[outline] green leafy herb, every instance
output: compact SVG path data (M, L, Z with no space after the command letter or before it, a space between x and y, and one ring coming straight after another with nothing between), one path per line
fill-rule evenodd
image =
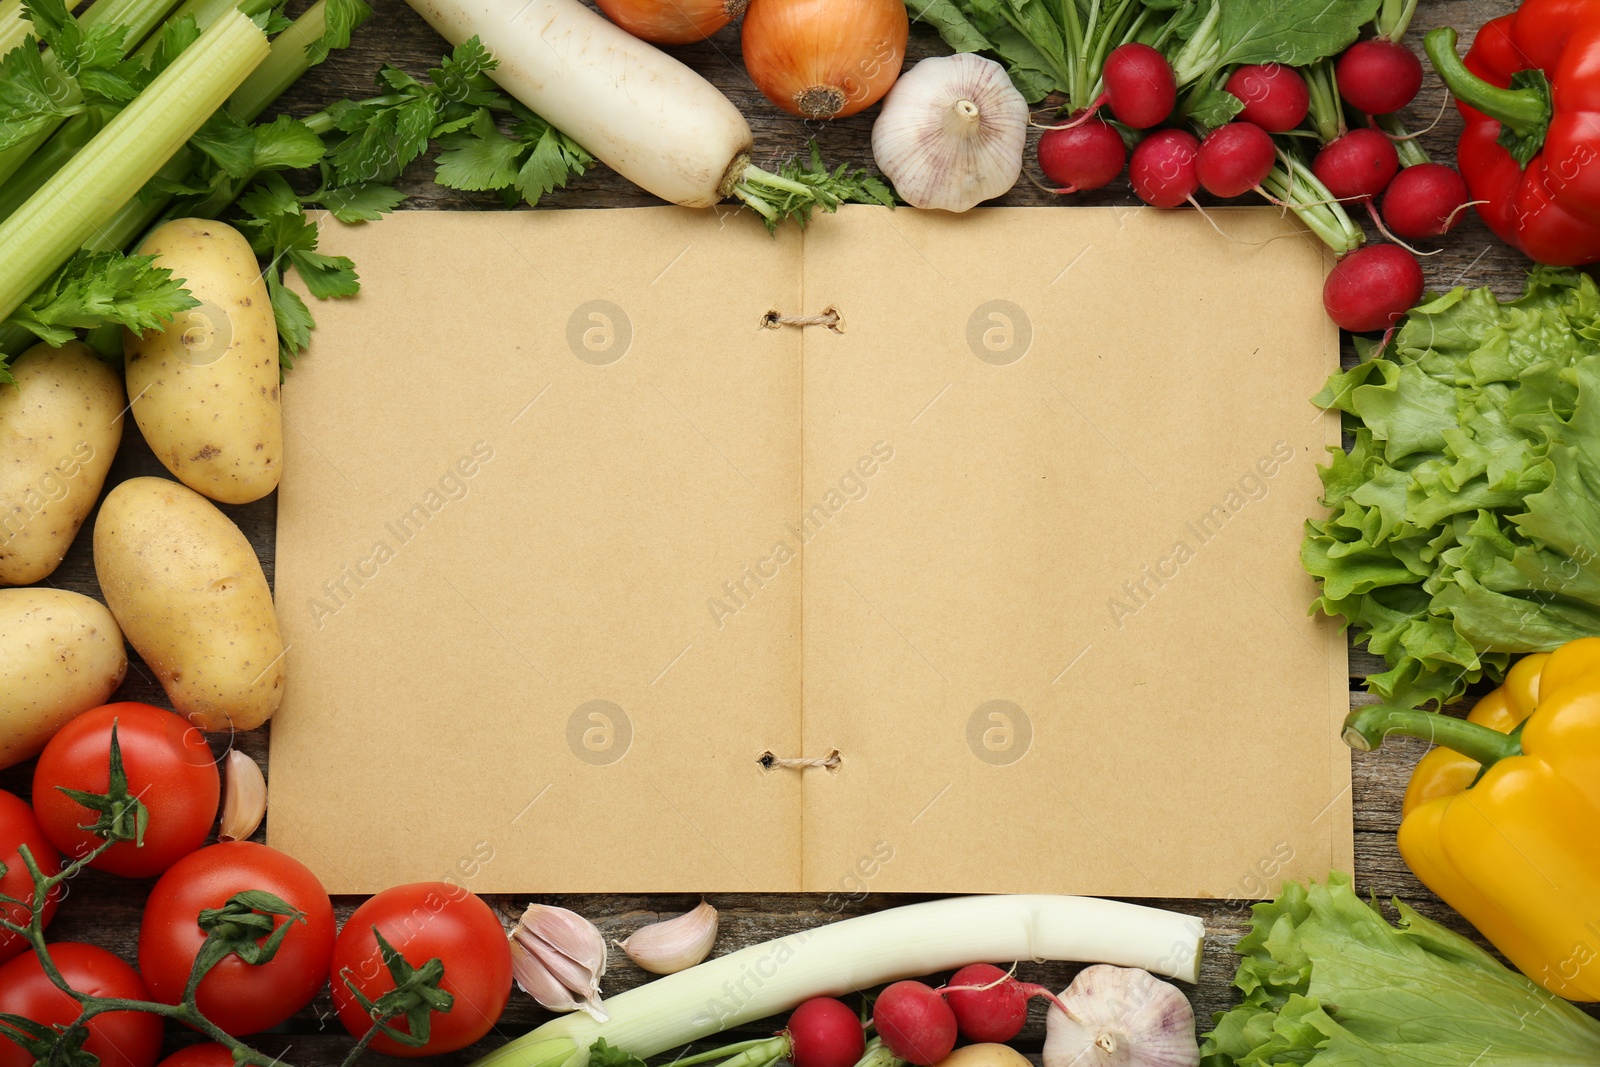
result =
M56 347L75 337L74 330L113 323L138 331L155 329L198 303L165 268L156 267L152 256L80 252L19 307L6 322L20 327Z
M813 140L806 161L790 160L781 165L775 174L754 166L749 167L733 192L737 198L761 215L769 232L774 232L783 221L793 218L802 228L808 223L813 209L817 207L832 213L843 203L850 202L894 207L896 199L893 191L886 182L864 169L852 171L843 164L830 171L822 162L819 147Z
M1332 875L1326 884L1287 885L1276 901L1253 905L1252 930L1235 949L1241 957L1234 983L1244 996L1242 1006L1217 1015L1202 1048L1202 1067L1372 1067L1439 1067L1448 1063L1481 1067L1545 1067L1600 1063L1600 1022L1504 966L1473 943L1396 901L1400 925L1391 927L1377 908L1364 902L1351 890L1349 876Z
M478 110L469 127L443 136L435 179L438 184L466 191L498 190L509 205L519 198L532 205L552 189L565 186L571 176L581 176L594 159L574 141L522 106L513 103L509 109L515 118L511 135L501 133L487 107Z
M308 344L312 318L302 299L283 283L283 272L292 265L312 295L320 299L351 296L359 291L359 280L351 259L317 253L318 235L316 223L304 214L301 203L281 176L270 173L241 197L237 205L246 216L236 224L249 237L253 251L266 261L263 271L279 334L280 362L285 369L292 366L293 359Z
M83 108L81 91L74 80L66 78L54 67L48 69L36 38L30 36L0 59L0 152L24 142L51 126L59 119L79 113Z
M599 1038L589 1047L589 1067L646 1067L645 1061L633 1054L611 1045L603 1038Z
M1413 309L1385 352L1331 378L1315 403L1344 412L1355 442L1349 454L1337 449L1321 474L1331 516L1308 523L1301 561L1323 585L1317 608L1344 617L1391 667L1367 682L1387 702L1412 705L1451 699L1479 677L1499 678L1514 653L1547 650L1576 637L1600 632L1600 368L1600 291L1587 275L1538 267L1521 298L1502 305L1488 289L1458 289Z

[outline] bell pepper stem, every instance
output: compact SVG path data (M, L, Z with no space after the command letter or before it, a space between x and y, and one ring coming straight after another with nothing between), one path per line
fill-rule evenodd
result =
M1490 84L1471 72L1456 53L1457 33L1452 27L1441 27L1428 32L1424 39L1424 48L1434 68L1455 99L1495 119L1521 137L1542 139L1551 117L1551 105L1548 93L1534 88L1504 89Z
M1371 705L1352 712L1345 721L1342 737L1347 745L1356 751L1373 751L1380 747L1386 737L1396 734L1424 739L1462 754L1487 767L1504 758L1521 754L1520 738L1460 719L1438 713L1385 705Z

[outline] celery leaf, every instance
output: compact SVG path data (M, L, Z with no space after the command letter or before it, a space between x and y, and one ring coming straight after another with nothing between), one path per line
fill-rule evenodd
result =
M36 38L28 36L23 42L0 58L0 152L24 142L51 126L58 120L83 111L82 93L75 80L67 77L53 64L47 65Z
M155 257L111 252L91 253L80 251L12 314L9 320L50 344L58 347L75 337L74 331L113 323L137 331L153 330L198 303L168 269L154 266Z
M290 367L294 356L306 346L313 323L310 313L299 296L282 284L283 272L292 265L312 295L322 299L353 296L359 291L359 279L352 262L344 256L330 256L317 252L318 232L316 223L304 213L300 202L281 176L270 173L238 199L238 206L247 215L236 224L246 234L255 253L266 261L263 271L277 323L282 367Z
M282 114L269 123L252 126L252 166L254 170L302 169L313 166L323 158L326 148L320 137L302 121Z
M360 184L323 191L317 198L318 202L341 222L351 223L373 221L396 208L404 199L404 194L390 186L374 183Z
M305 47L309 65L314 66L326 60L331 51L348 48L353 30L363 23L372 13L371 8L362 0L328 0L324 10L325 29L323 35Z

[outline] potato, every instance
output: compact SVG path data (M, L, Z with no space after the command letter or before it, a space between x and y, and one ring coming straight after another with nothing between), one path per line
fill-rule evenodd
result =
M234 523L198 493L163 478L143 477L122 482L106 496L94 528L94 560L103 595L129 641L157 675L174 709L204 730L253 729L276 712L283 692L285 653L268 584L252 546Z
M26 351L11 364L15 385L0 385L0 585L32 585L54 573L99 495L121 439L125 399L120 376L82 344L74 340L56 350L42 343Z
M58 728L83 711L104 704L124 679L128 665L122 635L111 613L101 603L81 594L49 588L0 589L0 768L9 767L38 754Z
M1033 1067L1028 1058L1005 1044L981 1043L955 1049L934 1067Z
M178 219L158 227L139 248L180 279L201 306L179 314L165 330L139 335L125 330L124 344L127 390L136 422L154 453L181 482L216 501L237 504L258 500L277 488L282 462L282 424L279 402L280 373L274 319L261 271L245 237L225 223L199 219Z

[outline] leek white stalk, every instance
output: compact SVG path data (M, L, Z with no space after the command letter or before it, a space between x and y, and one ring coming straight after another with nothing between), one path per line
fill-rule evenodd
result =
M409 0L411 6L454 46L475 34L499 63L489 75L508 92L620 174L654 195L683 206L707 208L733 192L748 166L753 134L742 115L722 93L684 64L622 30L577 0Z
M979 961L1070 960L1135 967L1192 982L1197 979L1205 926L1198 918L1127 903L1085 897L1024 895L952 898L911 905L851 919L745 948L604 1000L610 1020L603 1025L586 1016L569 1015L546 1024L478 1061L473 1067L586 1067L590 1046L598 1037L643 1059L751 1021L782 1013L815 996L834 996L904 978L930 974Z
M270 51L266 37L247 16L232 10L208 29L16 212L0 224L0 321L5 318L122 207L232 94Z

